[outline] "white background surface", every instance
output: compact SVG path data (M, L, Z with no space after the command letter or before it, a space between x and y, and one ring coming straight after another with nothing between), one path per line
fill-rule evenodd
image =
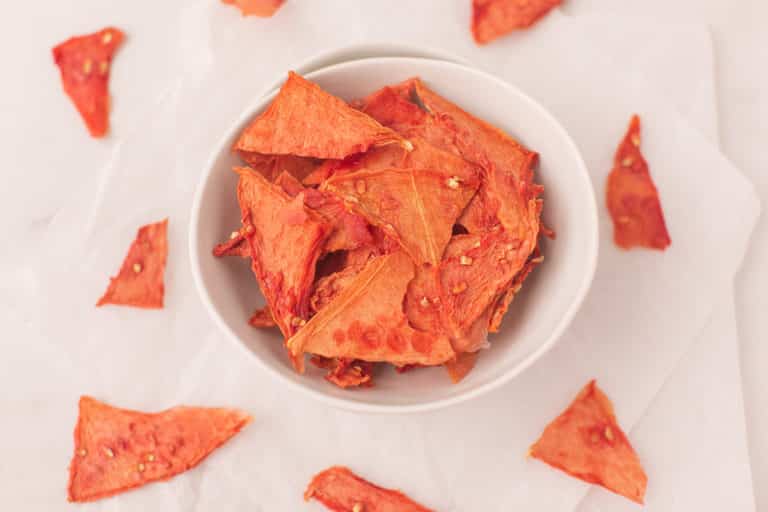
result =
M573 0L565 11L582 14L609 12L624 14L636 13L656 17L676 16L685 20L696 19L711 23L714 27L722 145L724 152L755 182L765 202L768 197L767 157L760 144L766 137L768 75L766 69L768 46L762 25L768 17L768 5L764 2L700 2L678 0L670 7L669 2L650 0L642 3L607 0ZM90 30L106 20L113 20L131 34L142 34L131 41L132 48L119 56L126 69L141 70L141 62L134 61L163 36L164 19L173 14L172 3L140 2L118 7L92 1L56 2L47 10L44 2L36 3L33 14L27 9L23 18L3 17L2 61L6 63L3 77L10 94L0 97L0 106L17 102L22 97L50 95L50 86L57 78L48 58L51 39L58 40L71 34ZM763 313L768 305L768 277L764 264L768 250L768 224L761 222L755 236L752 249L736 286L737 316L743 342L742 355L745 394L757 499L759 511L768 506L768 489L762 483L768 482L768 405L768 379L765 374L768 361L768 350L762 342L768 333L768 318ZM39 118L41 153L51 146L60 154L41 154L38 158L47 168L38 174L31 165L26 175L10 174L20 181L8 183L5 191L27 187L31 183L44 189L61 191L61 195L45 194L51 204L28 205L29 196L2 194L7 203L3 211L22 212L20 216L3 216L0 223L10 239L43 227L79 187L80 177L51 171L58 158L81 161L84 169L100 167L111 150L108 143L80 144L67 147L55 142L57 135L46 130L45 112L33 110L28 114ZM117 102L113 118L116 131L121 129L120 120L129 120L128 106L161 94L158 85L185 64L167 59L167 75L151 66L153 73L131 81L135 88L122 93ZM39 52L42 57L37 63L19 62L12 42L4 38L10 36L20 31L46 31L40 39ZM30 82L11 70L31 68L49 79L39 82ZM71 113L71 104L61 101L46 104L61 110L52 114L64 118ZM25 279L24 274L0 275L8 282ZM153 4L151 18L141 16L149 3ZM28 133L16 133L19 138L28 137Z

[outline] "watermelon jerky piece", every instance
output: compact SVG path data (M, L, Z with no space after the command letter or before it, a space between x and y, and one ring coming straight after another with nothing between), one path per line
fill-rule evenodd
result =
M255 310L249 320L249 324L254 327L261 328L269 328L274 327L277 325L274 319L271 311L268 306Z
M607 181L606 192L607 207L614 223L614 241L617 246L626 249L637 247L664 250L672 243L666 225L657 189L650 175L648 165L640 150L640 118L635 114L631 119L628 129L615 154L614 165Z
M478 44L483 45L511 32L530 27L556 7L561 4L562 0L472 0L472 35Z
M402 137L392 130L381 125L369 116L352 108L342 100L325 92L319 86L290 71L288 78L269 107L242 132L235 146L237 150L270 155L286 154L325 159L342 159L353 154L364 152L373 147L395 144L409 145Z
M491 316L489 323L489 332L499 332L502 321L512 301L521 289L524 281L528 277L535 267L543 262L544 258L541 254L539 248L537 247L521 270L516 274L510 287L500 296Z
M437 169L401 169L363 170L329 179L324 184L322 189L332 192L344 200L352 210L360 214L370 223L382 229L388 235L398 240L416 263L437 265L450 238L453 224L476 191L479 182L475 179L467 180L441 172Z
M375 362L384 361L399 366L410 364L437 365L455 357L450 342L444 334L420 331L411 327L403 310L403 300L409 283L415 275L414 264L404 252L398 251L371 259L362 271L290 339L287 344L298 371L303 372L303 354L307 352L329 358L344 358Z
M304 494L304 500L316 499L330 510L337 512L431 512L429 509L415 502L399 491L379 487L359 477L346 467L334 466L319 473L313 478Z
M188 407L180 406L157 413L146 413L112 407L84 395L79 402L79 417L74 433L75 448L69 470L68 499L73 502L83 502L101 499L153 482L169 479L196 466L208 455L244 428L252 419L247 413L234 409Z
M354 213L347 211L342 200L328 192L311 188L306 188L293 176L284 171L275 181L289 196L296 197L301 194L306 207L316 212L332 226L332 231L325 244L324 253L355 249L373 242L373 238L369 230L369 223L362 217Z
M445 366L450 378L453 383L457 383L464 379L469 372L475 367L479 352L464 352L457 355L455 360L445 363Z
M243 16L271 17L281 7L285 0L222 0L223 3L233 5L239 9Z
M163 308L164 298L164 274L166 263L168 247L167 236L167 219L140 227L119 270L118 275L110 279L110 283L107 289L95 306L102 306L108 304L129 306L152 309L158 309Z
M73 37L53 48L52 52L55 64L59 67L64 90L74 104L84 121L91 136L95 138L103 137L108 131L110 103L108 86L113 56L124 40L124 32L114 27L108 27L92 34Z
M264 155L260 153L236 150L241 159L251 167L260 172L270 181L274 181L281 173L286 172L290 174L301 181L315 170L320 165L322 161L317 159L290 155Z
M309 360L317 367L329 370L328 374L325 377L326 380L339 387L344 389L352 387L371 387L373 383L372 379L373 363L343 358L327 358L320 356L314 356Z
M291 198L279 187L269 182L258 172L248 168L234 168L240 177L237 194L242 216L242 221L252 256L252 269L280 330L287 339L295 333L298 326L305 322L309 315L309 296L314 278L316 264L331 228L325 221L314 212L304 207L302 197Z
M212 251L212 253L215 257L234 256L245 258L251 258L250 247L249 248L244 230L241 229L231 232L229 239L216 245Z
M647 484L647 477L631 444L617 423L611 402L592 380L584 387L566 410L546 427L542 435L530 449L531 456L586 482L600 485L642 505Z

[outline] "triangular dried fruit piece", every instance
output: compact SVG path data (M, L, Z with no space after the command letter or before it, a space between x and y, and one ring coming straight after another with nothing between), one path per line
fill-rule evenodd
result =
M291 198L302 194L304 205L317 213L333 227L323 250L327 253L344 250L352 250L374 242L370 231L368 222L361 216L351 212L346 209L342 200L329 192L312 188L306 188L293 176L284 171L275 181Z
M562 0L473 0L472 11L472 33L475 40L478 44L486 44L497 38L513 31L528 28L547 14L551 10L561 4Z
M474 367L478 358L479 352L466 352L458 354L454 360L445 363L445 367L453 383L457 383L464 379L471 371Z
M286 172L301 181L307 176L311 174L317 167L321 165L321 160L290 155L265 155L255 152L237 151L238 155L252 168L259 171L270 181L274 181L281 173Z
M319 473L313 478L304 494L305 500L316 499L332 511L340 512L431 512L429 509L415 502L399 491L379 487L359 477L346 467L334 466Z
M243 15L246 16L271 17L281 7L285 0L222 0L223 3L233 5L240 9Z
M60 70L63 88L78 110L92 136L97 138L105 135L109 128L109 111L110 103L108 87L112 57L124 40L124 33L115 27L109 27L92 34L73 37L53 48L53 58Z
M249 258L251 257L249 244L248 245L244 230L240 229L231 233L229 239L216 245L212 252L215 257L234 256L245 258Z
M531 456L586 482L598 484L637 503L643 503L647 482L647 477L628 439L617 423L611 402L592 380L585 386L567 409L557 418L547 426L539 440L530 449Z
M261 328L268 328L275 327L276 323L269 307L265 305L265 307L255 310L251 316L249 320L249 324L254 327Z
M130 247L117 276L111 278L108 288L96 305L101 306L107 304L122 305L145 308L158 309L163 307L164 297L164 274L166 263L168 247L167 238L167 220L143 226L138 230L137 235Z
M666 225L658 192L650 175L648 165L640 150L640 118L636 115L631 118L628 130L615 155L613 168L608 178L606 187L607 205L614 224L614 241L617 246L626 249L637 247L664 250L672 243Z
M309 316L309 297L314 279L316 264L331 228L321 217L304 206L302 197L291 198L279 187L267 181L260 173L248 168L235 168L240 176L237 193L242 215L242 221L252 256L252 268L275 319L287 340Z
M91 501L111 496L156 481L166 480L199 464L203 459L245 427L252 419L247 413L234 409L186 407L180 406L157 413L146 413L112 407L84 395L79 402L79 418L74 432L75 450L70 466L68 501L79 502Z
M300 372L304 370L302 354L309 353L330 358L334 357L372 361L386 361L398 366L408 364L439 365L455 356L449 340L444 334L419 331L410 326L403 310L403 300L409 283L415 275L413 262L403 250L372 259L356 277L286 343Z
M402 137L392 130L383 126L367 115L352 108L340 99L325 92L319 86L290 71L289 76L271 105L244 130L236 144L236 149L268 155L285 154L326 159L342 159L352 154L364 152L373 147L395 144L410 145Z
M444 250L451 236L452 226L476 191L478 184L477 178L465 180L436 170L412 169L384 169L375 171L363 170L342 176L332 178L325 182L324 189L332 191L347 202L351 209L364 217L372 224L381 228L390 236L397 239L417 264L429 263L436 266L440 262Z

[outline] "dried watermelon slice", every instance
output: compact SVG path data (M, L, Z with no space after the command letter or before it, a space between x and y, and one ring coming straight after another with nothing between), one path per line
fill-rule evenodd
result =
M107 27L95 33L71 38L53 48L53 58L60 70L63 88L74 104L85 122L91 136L98 138L104 136L109 128L109 112L110 102L108 89L111 63L114 55L124 40L124 32L114 27Z
M285 0L222 0L223 3L233 5L240 9L243 16L271 17L281 7Z
M265 155L255 152L237 151L242 160L251 167L260 172L270 181L274 181L281 173L286 172L301 181L321 165L322 161L314 158L309 158L290 155Z
M293 176L284 171L275 181L288 195L295 197L302 193L304 205L318 213L322 217L332 226L332 231L324 247L324 252L327 253L344 250L353 250L365 245L373 243L373 238L367 221L360 215L347 211L342 200L328 192L311 188L306 188Z
M320 216L305 207L301 197L292 198L277 186L268 182L260 173L248 168L234 168L240 176L237 193L242 215L242 221L252 255L252 268L275 319L286 339L293 335L298 327L309 318L309 298L316 264L331 228Z
M270 309L267 305L265 307L255 310L249 320L249 324L254 327L261 328L269 328L274 327L277 325Z
M511 285L499 298L493 310L489 325L489 331L494 333L499 331L503 318L507 311L513 299L521 289L524 281L528 277L535 267L543 262L544 258L541 254L538 246L531 255L526 263L514 278Z
M477 43L483 45L511 32L530 27L556 7L561 4L562 0L473 0L472 19L472 34Z
M244 230L240 229L232 232L229 239L216 245L212 252L215 257L234 256L245 258L249 258L251 257L249 244L248 245Z
M117 276L111 278L109 286L95 306L102 306L108 304L129 306L153 309L163 308L164 296L164 274L168 250L167 233L167 218L163 221L143 226L138 231L135 239L131 245Z
M427 113L407 98L407 91L386 86L366 98L363 102L362 111L375 119L383 125L391 128L400 133L407 132L415 126L419 126L426 122Z
M547 427L540 438L530 449L531 456L586 482L598 484L637 503L643 503L647 482L647 477L634 450L626 436L617 423L611 402L592 380L585 386L567 409Z
M317 367L329 370L328 374L324 378L340 388L363 387L369 387L373 386L372 375L374 363L341 358L327 358L320 356L314 356L309 360Z
M445 367L453 383L457 383L464 379L471 371L475 367L479 353L480 352L466 352L458 354L457 355L456 359L445 363Z
M342 159L353 154L364 152L373 147L395 144L409 145L402 137L392 130L382 126L369 116L350 107L344 101L325 92L318 86L306 80L294 72L290 72L287 80L271 105L244 130L236 144L238 150L269 155L285 154L326 159Z
M399 491L379 487L359 477L346 467L334 466L319 473L313 478L304 494L304 500L316 499L330 510L337 512L430 512L430 510L415 502Z
M363 170L330 179L324 183L323 188L336 194L348 204L350 208L400 242L404 248L417 264L429 263L436 266L440 262L444 250L450 238L453 224L476 191L478 184L477 179L465 180L436 170L412 169L384 169L375 171Z
M405 252L399 251L378 257L370 261L348 286L338 293L332 302L323 308L286 343L298 370L303 372L303 354L307 352L330 358L335 357L373 361L386 361L398 366L409 364L438 365L455 356L448 339L444 334L419 331L410 326L403 310L403 300L408 284L415 275L413 263Z
M614 224L614 241L617 246L626 249L637 247L665 250L671 243L660 201L658 192L650 175L648 165L640 150L640 118L635 114L631 119L627 133L618 148L614 160L614 166L608 178L606 190L607 205Z
M74 433L75 449L69 469L68 500L74 502L86 502L108 497L152 482L165 480L192 468L245 427L252 419L247 413L234 409L187 407L180 406L157 413L145 413L112 407L84 395L79 402L79 417Z

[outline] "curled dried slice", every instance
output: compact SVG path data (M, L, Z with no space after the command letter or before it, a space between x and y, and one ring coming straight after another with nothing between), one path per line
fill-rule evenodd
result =
M223 3L233 5L240 9L243 16L271 17L281 7L285 0L222 0Z
M373 385L372 376L374 363L343 358L327 358L320 356L313 356L310 360L315 366L329 370L325 377L328 381L337 386L342 388L359 387L369 387Z
M444 334L419 331L410 326L403 310L403 300L409 283L415 275L413 263L405 252L400 251L378 257L368 262L363 270L286 343L299 371L303 371L303 353L310 353L330 358L334 357L372 361L386 361L398 366L409 364L438 365L455 356L448 339Z
M237 195L241 210L244 229L252 254L252 268L257 280L278 325L286 338L292 336L300 325L309 318L309 298L315 273L316 264L331 228L320 216L305 207L301 195L293 199L279 187L267 181L260 173L248 168L235 168L240 176Z
M486 44L497 38L513 31L528 28L547 14L555 7L561 4L562 0L473 0L472 21L472 33L475 40L478 44Z
M458 383L466 377L474 367L478 358L479 352L466 352L457 355L456 359L445 363L446 369L453 383Z
M344 200L350 208L400 242L403 247L417 264L429 263L436 266L440 262L444 250L450 238L453 224L476 191L478 184L477 179L465 180L436 170L412 169L385 169L374 171L364 170L326 180L323 188L334 193Z
M288 195L295 197L302 193L304 205L316 212L332 226L332 231L324 247L324 253L346 250L352 250L374 242L370 231L368 222L360 215L347 211L342 200L333 194L326 191L310 188L306 188L293 176L284 171L275 181Z
M287 80L271 105L244 130L236 144L237 150L270 155L285 154L326 159L342 159L353 154L364 152L373 147L395 144L409 145L402 137L392 130L381 125L369 116L352 108L340 99L327 93L315 84L306 80L294 72L290 72Z
M642 505L647 483L647 477L631 444L617 423L611 402L592 379L580 392L573 402L561 415L548 425L539 439L530 449L531 456L584 481L600 485Z
M252 419L247 413L234 409L190 407L179 406L157 413L146 413L112 407L84 395L79 402L79 415L74 434L75 448L69 470L68 499L74 502L92 501L114 495L152 482L165 480L192 468L245 427Z
M304 494L305 500L315 499L319 501L329 509L336 512L431 512L427 508L415 502L399 491L379 487L359 477L346 467L334 466L319 473L313 478Z
M510 286L499 298L493 310L489 325L489 331L494 333L499 331L503 318L507 311L513 299L521 289L524 281L537 265L543 262L543 258L538 247L531 255L526 263L523 267L515 276Z
M158 309L163 307L164 297L164 275L168 250L167 233L167 220L143 226L138 231L135 239L131 245L117 276L111 279L108 288L96 305L100 306L108 304L130 306L143 308Z
M648 165L640 150L640 119L636 114L631 120L626 134L619 146L615 155L613 168L608 178L606 189L607 205L614 224L614 241L617 246L626 249L637 247L664 250L672 243L666 225L658 193L650 174Z
M212 252L215 257L234 256L245 258L249 258L251 257L249 244L248 245L244 230L240 229L231 233L229 239L216 245Z
M123 42L124 36L122 31L112 26L88 35L73 37L53 48L54 61L60 70L63 88L78 110L92 136L97 138L105 135L109 128L109 81L111 64L114 54Z
M249 324L254 327L261 328L268 328L277 326L271 311L267 305L265 307L255 310L249 320Z

